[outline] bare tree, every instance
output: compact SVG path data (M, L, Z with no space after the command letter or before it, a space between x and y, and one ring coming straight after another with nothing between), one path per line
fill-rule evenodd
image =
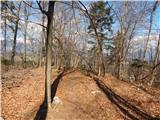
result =
M14 59L16 51L16 47L17 35L18 29L19 19L21 6L21 2L19 2L18 5L17 12L16 21L14 34L14 38L13 43L12 52L11 61L13 65L14 63Z
M127 65L129 61L127 61L129 52L132 45L133 39L135 35L137 27L140 27L137 25L140 25L141 21L143 21L147 15L147 8L148 10L147 2L132 2L132 3L128 1L124 2L121 2L123 3L117 2L117 8L112 9L120 25L120 29L118 35L120 36L116 38L116 41L120 42L115 46L120 50L117 51L120 51L115 54L117 54L115 66L115 73L118 78L120 78L124 76L124 72L125 74L127 69L126 65ZM137 10L137 7L139 8L141 9Z
M144 52L142 58L144 61L146 54L148 43L150 36L153 22L153 15L157 7L158 3L158 1L155 1L153 5L153 6L150 17L150 23L149 30L147 38L146 43L144 47Z
M1 13L2 14L2 19L4 20L4 49L3 49L4 50L4 55L6 55L6 47L7 47L7 1L2 2L2 4L1 4L1 10L3 12L3 14ZM4 15L3 15L4 14Z
M45 28L43 27L42 26L41 40L40 45L41 43L40 50L40 54L39 63L40 61L39 66L42 66L44 63L44 56L45 46L46 32ZM42 24L44 27L45 23L45 19L46 17L43 13L42 16ZM46 2L44 1L42 1L42 9L45 10L46 10Z
M160 51L160 35L159 33L158 43L157 44L156 51L153 62L153 66L157 66L155 65L158 64L158 55ZM155 78L155 74L157 73L155 73L157 68L155 68L152 74L151 78L150 85L153 85Z
M26 51L27 46L26 42L27 36L27 29L29 16L29 11L27 10L27 6L25 2L24 4L24 16L25 20L24 27L24 68L26 68L26 63L27 49Z
M55 57L56 61L55 59L55 64L58 71L60 71L63 63L62 62L62 57L63 59L62 53L63 55L62 51L63 53L63 45L64 35L65 25L64 21L65 23L64 18L65 14L64 13L64 8L65 7L61 6L61 4L57 4L57 9L61 11L61 12L56 14L54 18L54 31L55 31L54 35L56 46L56 48L55 53L56 51Z
M48 108L51 108L51 70L52 72L51 68L52 56L51 58L52 52L52 38L53 22L53 17L54 11L55 1L49 1L48 11L46 13L46 11L42 9L40 2L37 1L38 4L40 9L43 14L47 15L47 21L48 19L47 26L47 31L46 46L46 58L45 73L45 91L46 95L45 93L46 96L45 96Z

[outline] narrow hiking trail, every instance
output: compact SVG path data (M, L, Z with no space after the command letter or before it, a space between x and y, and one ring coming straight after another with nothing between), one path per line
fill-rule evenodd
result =
M143 91L136 88L130 84L120 81L119 83L114 77L113 79L110 75L111 80L105 79L101 83L96 81L96 82L91 78L84 75L80 72L76 71L65 75L64 74L62 78L56 79L55 83L57 83L56 80L60 81L56 85L56 91L53 92L57 93L54 96L59 98L61 102L58 104L54 104L52 109L48 112L47 119L48 120L94 120L108 120L106 119L113 120L122 120L126 119L131 120L135 119L136 120L148 120L156 118L154 117L160 115L160 100L156 99L155 97L151 96ZM128 93L134 93L133 95L129 96L128 97ZM119 88L121 88L117 91L115 91ZM117 85L114 83L118 83ZM145 95L146 97L143 96Z
M47 112L47 109L43 108L44 90L44 69L34 69L32 70L24 70L11 71L7 73L3 74L2 105L2 116L7 120L56 120L134 120L150 120L156 117L160 117L160 89L150 89L151 94L129 83L122 81L118 80L113 76L108 74L103 78L99 79L86 76L77 70L68 71L62 74L58 74L54 69L52 73L53 82L51 86L52 94L51 93L52 103L52 109ZM16 76L15 72L19 73L17 72L21 71L22 76L20 77ZM59 103L55 103L55 98L59 99ZM13 81L22 81L18 84Z
M53 105L52 109L48 112L47 119L50 120L76 120L84 120L89 119L94 120L92 119L99 120L108 120L106 119L114 120L127 119L131 120L133 119L137 120L156 119L158 119L154 117L160 114L159 108L160 110L160 101L141 90L138 89L130 84L121 81L119 82L113 77L112 76L108 76L104 79L102 84L99 87L99 83L95 84L97 83L91 78L84 75L80 72L79 71L75 71L65 75L61 75L64 77L60 77L53 82L54 90L53 90L56 94L55 93L53 97L57 97L61 100L59 104L53 104ZM131 95L129 97L128 94L130 91ZM142 100L143 104L140 104Z
M114 107L108 99L106 99L105 94L103 94L97 86L95 82L89 77L84 76L83 74L78 71L76 71L62 77L59 83L55 96L58 96L62 102L62 103L55 105L54 105L52 110L48 112L47 120L52 120L92 120L90 119L101 120L112 119L114 120L118 118L118 119L122 119L125 118L121 116Z

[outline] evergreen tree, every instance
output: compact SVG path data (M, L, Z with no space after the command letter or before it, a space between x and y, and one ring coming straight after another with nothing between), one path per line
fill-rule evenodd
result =
M106 6L106 3L103 1L99 1L97 2L93 2L91 5L89 12L91 18L89 27L88 27L90 35L94 37L95 37L97 41L91 40L88 41L89 44L93 44L93 48L95 48L97 52L97 55L100 60L97 60L101 63L98 63L99 69L99 75L101 70L103 72L102 77L104 74L105 70L103 60L103 51L104 47L107 51L110 51L111 48L113 48L112 41L113 43L112 38L108 38L112 35L112 24L114 23L113 20L113 16L111 14L111 8ZM97 46L99 47L94 47Z

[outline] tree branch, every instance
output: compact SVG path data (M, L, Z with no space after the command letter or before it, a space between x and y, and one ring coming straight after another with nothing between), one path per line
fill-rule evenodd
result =
M92 25L94 29L94 31L96 35L97 37L98 35L96 28L92 19L87 9L84 4L80 1L78 1L84 8L86 13L88 16Z
M160 65L160 62L158 63L152 67L152 68L149 72L149 74L144 77L138 80L142 80L147 78L154 73L155 69Z
M35 9L39 10L39 8L34 7L25 1L23 1L26 5L34 9Z
M48 16L48 12L42 9L41 2L39 0L39 2L36 0L37 3L41 12L47 16Z

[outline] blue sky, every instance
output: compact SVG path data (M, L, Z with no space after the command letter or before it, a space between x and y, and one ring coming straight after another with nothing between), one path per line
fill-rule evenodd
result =
M157 33L158 34L157 28L158 29L160 29L160 8L159 6L155 12L154 20L153 24L154 22L153 29L155 29L157 30L154 30L156 34ZM29 20L32 21L37 22L41 22L41 16L43 15L40 14L36 14L38 15L30 16ZM92 1L90 1L82 0L84 4L88 7L90 2ZM36 10L31 8L31 12L37 13L41 13L40 10ZM113 31L117 31L118 27L116 23L114 26L113 24ZM139 31L146 33L144 32L148 32L148 29L144 29L146 30L141 30ZM36 2L34 2L34 7L37 7L38 9L38 6ZM21 11L23 15L23 9ZM23 8L23 6L21 7ZM58 10L57 12L59 12Z
M160 5L155 12L155 23L158 25L156 26L159 30L160 33Z

